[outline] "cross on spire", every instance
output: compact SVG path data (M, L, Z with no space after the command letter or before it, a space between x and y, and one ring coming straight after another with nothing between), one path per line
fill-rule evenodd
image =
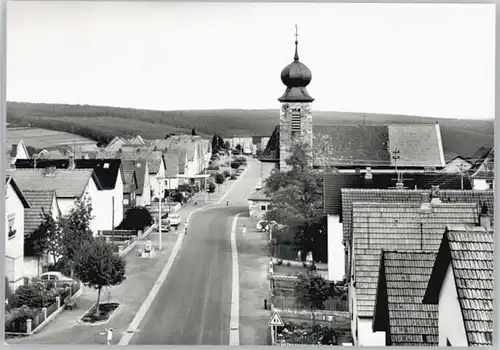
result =
M295 53L294 60L297 61L299 60L298 51L298 35L299 37L298 31L298 27L296 23L295 28Z

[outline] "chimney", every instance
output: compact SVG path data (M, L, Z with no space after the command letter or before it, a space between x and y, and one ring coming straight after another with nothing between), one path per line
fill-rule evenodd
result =
M493 231L492 227L491 218L492 217L482 214L481 214L479 218L480 226L481 226L488 232L489 232Z
M68 169L73 170L75 169L75 158L73 154L70 154L69 157L69 162Z
M430 212L432 208L431 205L430 200L430 196L428 192L423 192L422 195L422 201L421 206L420 208L421 212Z

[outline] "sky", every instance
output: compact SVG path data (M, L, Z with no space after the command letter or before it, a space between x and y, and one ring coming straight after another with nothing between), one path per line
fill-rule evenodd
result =
M464 118L494 118L495 22L495 5L433 4L225 3L137 2L23 2L8 2L7 43L7 99L11 101L86 104L165 110L202 109L276 109L280 107L278 99L286 89L280 79L281 70L293 60L296 23L299 30L299 58L312 71L312 80L307 89L314 99L313 110L417 115L422 116Z

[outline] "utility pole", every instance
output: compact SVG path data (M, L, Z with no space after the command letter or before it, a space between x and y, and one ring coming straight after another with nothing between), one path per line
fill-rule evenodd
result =
M464 164L459 164L461 165L457 166L459 170L461 181L461 190L464 190L464 176L467 169L466 169Z
M115 243L114 238L114 228L115 230L114 221L115 204L115 198L116 197L112 196L112 238L113 244Z
M161 193L161 180L162 179L158 178L159 184L159 192L158 217L158 223L159 241L158 250L161 250L162 248L162 227L161 208L161 203L162 199L160 195Z
M403 182L401 180L400 174L398 171L397 164L397 160L400 159L400 152L397 148L392 151L392 159L394 160L395 170L395 171L397 175L397 182L399 183Z

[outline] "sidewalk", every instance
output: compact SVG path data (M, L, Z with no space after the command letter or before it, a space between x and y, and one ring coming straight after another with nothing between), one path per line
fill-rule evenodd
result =
M9 339L8 344L106 344L106 336L98 334L108 328L113 328L113 344L117 344L149 293L167 262L178 236L173 230L162 235L162 251L157 251L157 255L154 259L140 258L137 253L137 248L141 246L141 242L124 257L126 261L126 280L120 285L108 289L104 289L101 296L101 302L111 301L120 303L119 307L108 323L100 325L81 324L77 322L96 301L98 291L84 287L82 295L77 301L77 309L64 311L41 331L33 336L20 338ZM203 206L203 202L198 201L196 206L193 200L186 204L177 212L181 217L181 228L189 213ZM158 246L159 236L157 231L153 231L144 241L150 239L156 250ZM221 190L219 199L224 194Z
M264 299L268 299L268 308L270 307L269 298L269 289L268 270L269 262L267 242L267 233L256 231L256 225L258 220L250 218L247 213L239 217L237 224L237 244L239 268L240 292L240 345L271 345L270 334L268 323L270 316L270 311L264 309ZM242 228L244 224L246 228L246 232L243 236Z

